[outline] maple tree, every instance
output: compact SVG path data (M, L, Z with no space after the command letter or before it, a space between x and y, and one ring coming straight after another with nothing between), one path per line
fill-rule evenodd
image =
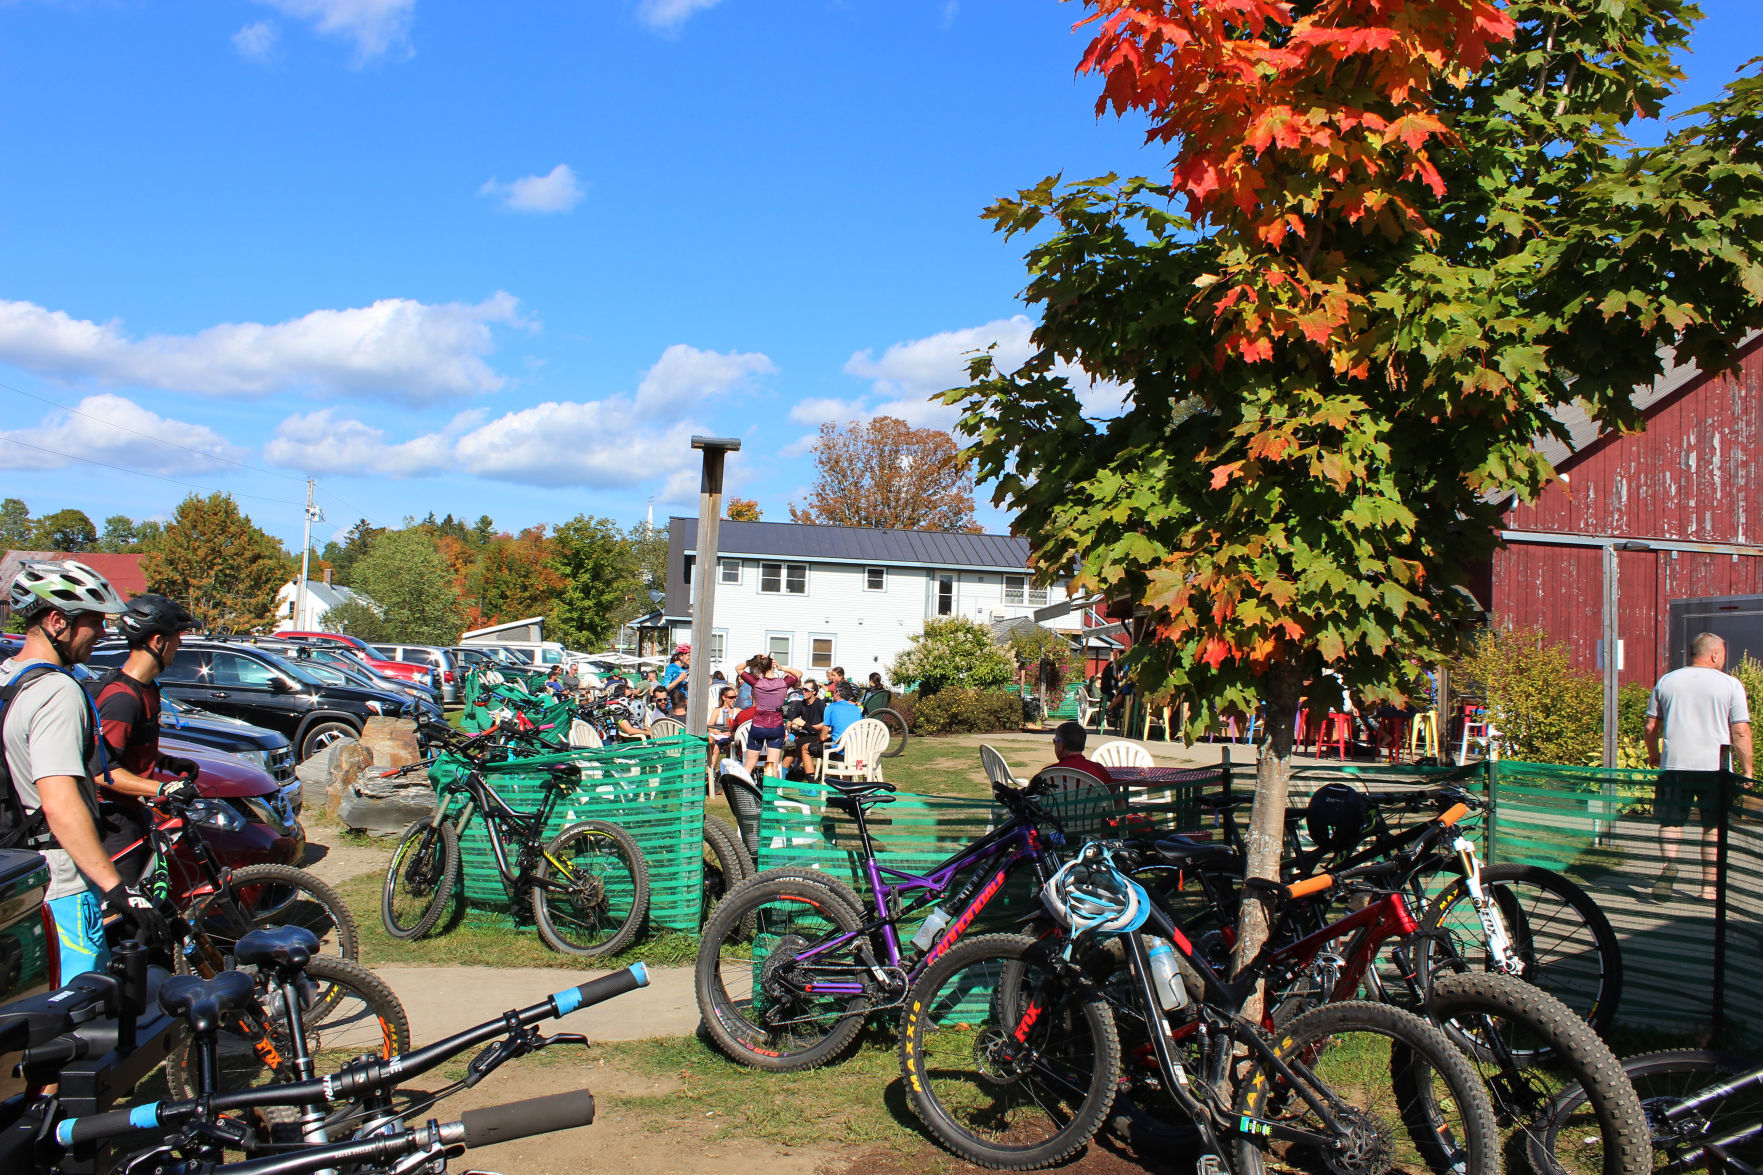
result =
M757 522L761 520L761 510L757 499L735 498L729 498L726 509L726 517L732 521Z
M822 424L814 449L818 477L805 505L790 504L792 522L918 530L975 531L973 473L961 459L957 443L947 430L915 428L899 418L878 416L864 422Z
M547 613L565 581L552 564L554 547L543 524L523 529L517 537L497 536L489 541L473 573L470 594L472 598L466 619L467 629Z
M1666 344L1712 371L1731 364L1734 343L1763 320L1756 86L1743 81L1658 151L1633 151L1621 130L1635 116L1654 116L1680 76L1674 61L1698 12L1683 0L1423 0L1087 0L1094 36L1077 68L1103 81L1098 108L1147 118L1149 139L1173 147L1168 176L1061 183L1055 176L985 210L1003 233L1045 232L1029 253L1027 300L1043 310L1030 359L1012 372L982 354L947 401L963 403L967 453L1030 542L1039 583L1070 572L1073 586L1137 604L1131 664L1142 696L1194 699L1192 735L1210 710L1268 710L1246 861L1250 876L1276 876L1296 712L1341 704L1325 667L1363 701L1398 697L1416 666L1444 661L1477 615L1468 572L1492 552L1499 496L1533 497L1553 474L1533 439L1564 435L1550 408L1579 398L1605 426L1634 425L1630 388L1659 374ZM1063 364L1127 388L1123 412L1104 423L1085 419ZM1265 939L1266 909L1247 901L1238 934L1239 962Z
M192 494L181 502L154 546L142 555L142 569L150 591L168 596L184 605L210 630L249 631L273 620L277 591L297 574L297 563L284 552L279 542L255 526L230 495L217 492L204 497Z

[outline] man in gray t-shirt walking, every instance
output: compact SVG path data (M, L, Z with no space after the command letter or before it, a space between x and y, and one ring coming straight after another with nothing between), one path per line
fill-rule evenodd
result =
M1666 865L1652 892L1655 899L1663 901L1672 895L1683 828L1690 808L1695 806L1702 828L1703 900L1716 898L1716 829L1723 800L1723 750L1731 746L1733 770L1747 778L1752 775L1752 741L1747 699L1741 682L1723 671L1727 655L1723 638L1704 632L1691 639L1689 665L1664 675L1653 690L1646 714L1645 735L1649 764L1662 769L1655 793L1655 813L1660 825L1659 838Z

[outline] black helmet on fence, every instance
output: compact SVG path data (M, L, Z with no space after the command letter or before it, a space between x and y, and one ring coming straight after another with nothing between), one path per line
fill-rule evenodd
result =
M1345 783L1329 783L1318 789L1311 798L1306 810L1306 830L1320 859L1353 848L1362 837L1366 829L1369 808L1364 794Z
M172 636L201 627L200 622L186 608L165 596L149 593L133 598L116 621L117 627L131 649L143 648L154 635Z

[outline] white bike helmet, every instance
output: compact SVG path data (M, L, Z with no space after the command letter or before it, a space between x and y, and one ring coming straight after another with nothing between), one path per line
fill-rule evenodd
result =
M119 615L127 611L127 605L106 578L86 564L72 560L55 561L30 561L22 564L10 587L9 602L12 611L27 619L45 610L58 610L70 616L86 613Z
M1041 896L1044 904L1059 923L1070 931L1073 939L1089 931L1103 936L1136 931L1149 917L1149 899L1141 887L1118 871L1105 857L1098 861L1086 861L1081 857L1064 865L1043 887Z

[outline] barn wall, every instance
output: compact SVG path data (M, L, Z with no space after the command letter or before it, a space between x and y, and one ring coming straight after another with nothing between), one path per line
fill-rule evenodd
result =
M1651 412L1645 432L1609 440L1588 448L1563 466L1568 479L1550 485L1534 504L1512 507L1504 522L1508 529L1660 540L1748 543L1763 541L1763 474L1757 463L1763 452L1763 344L1752 344L1734 374L1695 382ZM1625 552L1618 554L1619 633L1625 644L1623 680L1650 682L1669 668L1669 600L1763 592L1763 558L1678 552ZM1594 669L1602 615L1601 552L1595 549L1525 544L1495 554L1492 569L1492 611L1505 623L1539 626L1569 645L1579 666Z

